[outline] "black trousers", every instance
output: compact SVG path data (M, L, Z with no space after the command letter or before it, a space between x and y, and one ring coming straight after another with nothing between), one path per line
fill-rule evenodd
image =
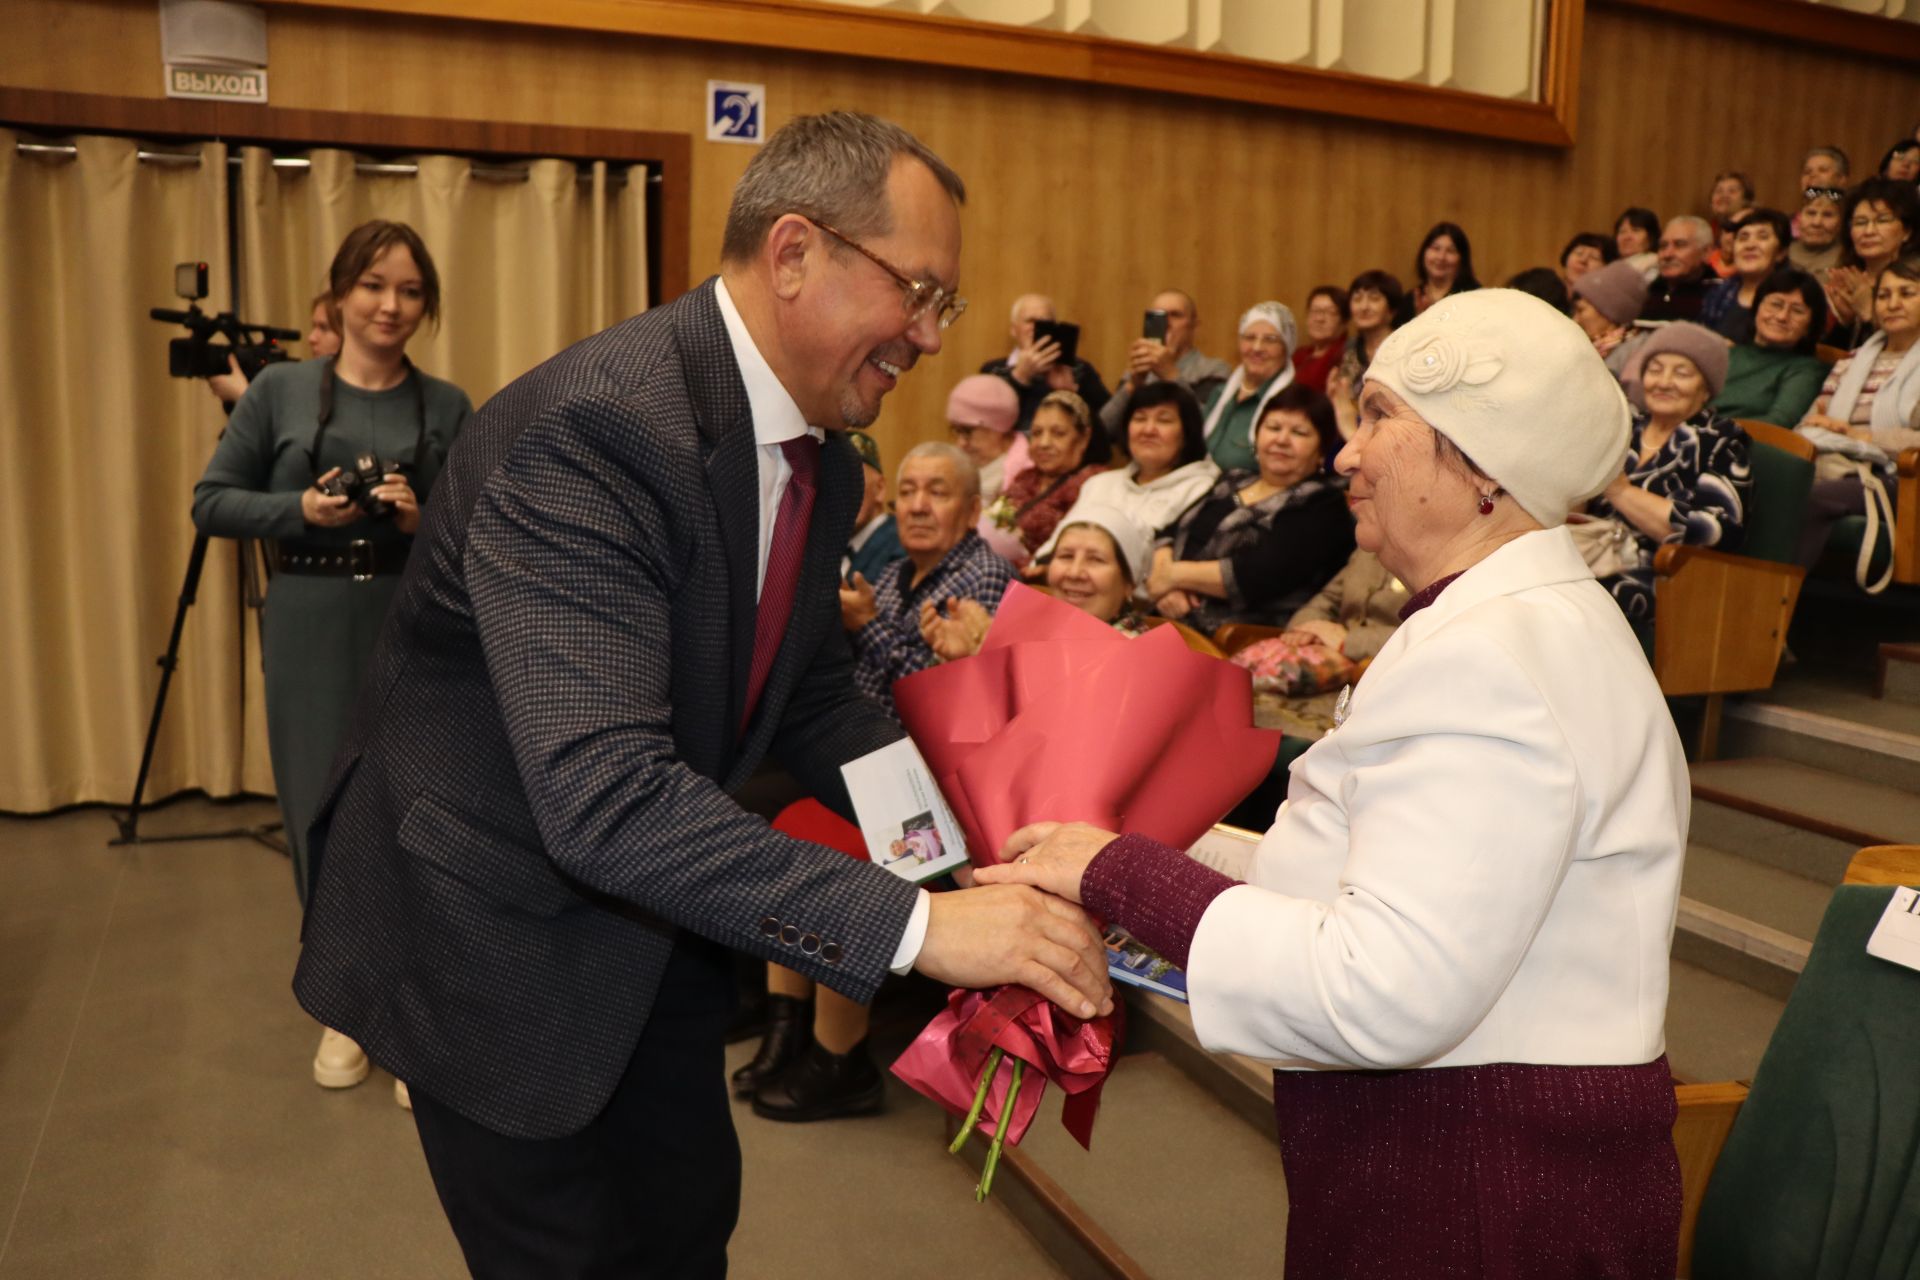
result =
M738 1215L741 1161L725 1082L723 1037L735 1000L728 952L683 933L677 943L654 1008L624 1076L605 1110L581 1132L555 1140L528 1140L504 1136L468 1120L417 1088L411 1090L413 1112L432 1179L472 1274L480 1280L596 1280L603 1277L723 1278L727 1269L726 1247Z

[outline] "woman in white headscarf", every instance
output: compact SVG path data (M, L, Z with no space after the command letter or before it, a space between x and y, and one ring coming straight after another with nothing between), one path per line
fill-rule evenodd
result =
M1267 401L1294 380L1292 354L1297 342L1297 326L1289 308L1275 300L1258 303L1243 314L1238 325L1240 363L1205 406L1204 432L1208 453L1222 471L1249 470L1255 466L1253 432Z

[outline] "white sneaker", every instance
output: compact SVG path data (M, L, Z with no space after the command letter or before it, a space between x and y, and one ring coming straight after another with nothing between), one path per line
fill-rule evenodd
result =
M323 1035L313 1061L313 1072L315 1083L324 1088L343 1089L359 1084L368 1076L370 1067L367 1057L359 1045L344 1034L329 1028L323 1030Z
M396 1103L404 1110L412 1111L409 1088L405 1082L397 1078L394 1082L394 1094Z

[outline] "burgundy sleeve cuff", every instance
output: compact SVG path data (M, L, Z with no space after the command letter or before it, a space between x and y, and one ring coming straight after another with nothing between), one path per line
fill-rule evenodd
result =
M1186 968L1193 938L1208 906L1221 893L1239 883L1178 851L1140 834L1126 834L1113 841L1091 860L1082 877L1081 896L1086 908L1112 925L1117 925L1179 967Z

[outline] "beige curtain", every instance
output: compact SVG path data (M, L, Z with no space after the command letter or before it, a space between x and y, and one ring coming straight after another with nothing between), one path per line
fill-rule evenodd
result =
M132 789L177 594L193 541L189 498L225 419L204 384L167 377L167 339L185 332L147 319L147 307L184 305L171 296L173 263L203 259L211 265L210 311L229 309L226 147L202 144L197 166L140 164L131 140L78 137L75 160L17 156L14 133L0 133L0 309L0 682L0 811L35 812L79 802L125 802ZM236 175L241 317L302 330L335 248L353 226L374 216L411 222L432 251L442 279L441 325L417 336L410 351L419 367L464 387L477 406L514 377L573 342L646 307L646 170L540 159L504 172L446 155L418 157L416 173L366 172L349 152L314 150L304 166L275 166L269 152L245 147ZM149 800L194 787L218 795L271 792L256 630L240 599L239 544L215 539L188 624L147 791Z
M0 810L36 811L83 801L124 801L131 793L168 632L193 540L189 497L224 420L205 385L167 376L167 342L186 332L148 319L148 307L187 305L173 296L173 263L203 259L212 267L208 310L224 310L228 293L224 146L198 146L198 164L141 163L129 139L73 138L77 156L65 159L17 154L15 133L0 132L0 317L0 727ZM241 624L234 543L213 543L186 632L148 794L199 786L220 794L260 785L264 776L243 771Z
M435 261L442 283L441 323L424 327L409 349L421 369L457 383L479 404L512 379L571 343L646 307L645 166L619 171L597 161L585 177L572 161L544 159L493 169L461 157L425 156L404 163L418 166L414 175L363 170L355 155L337 150L313 150L307 167L274 166L269 152L248 147L241 152L240 272L250 314L279 316L284 324L305 326L308 300L321 289L335 249L353 227L374 217L407 222L420 233Z

